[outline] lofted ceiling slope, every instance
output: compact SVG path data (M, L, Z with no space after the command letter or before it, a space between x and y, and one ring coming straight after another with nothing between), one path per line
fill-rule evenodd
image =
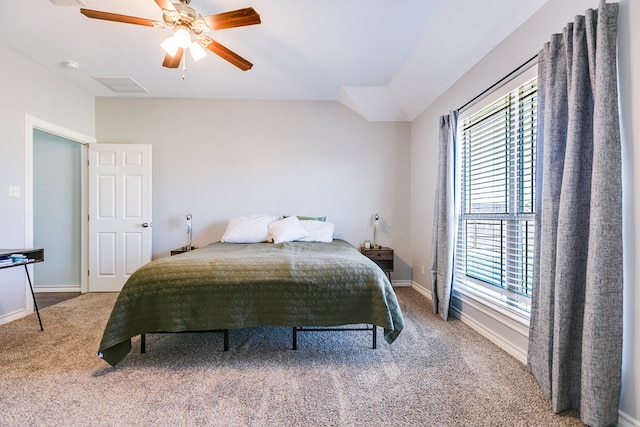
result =
M253 63L253 69L244 72L210 52L196 64L187 55L185 79L181 69L168 69L161 66L164 55L160 43L171 34L171 30L90 19L79 13L81 7L162 21L162 12L153 0L14 0L5 2L0 19L0 43L24 55L45 68L96 96L132 96L139 97L338 101L370 121L411 121L486 54L544 4L547 0L327 0L323 1L309 0L193 0L190 5L204 16L252 6L261 16L262 24L210 32L212 38ZM99 82L95 77L125 77L147 90L115 92ZM67 60L79 64L79 69L63 65Z

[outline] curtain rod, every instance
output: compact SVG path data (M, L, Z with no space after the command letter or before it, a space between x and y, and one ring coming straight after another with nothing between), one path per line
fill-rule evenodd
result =
M538 57L538 53L532 57L516 68L503 77L495 83L473 98L457 109L460 111L474 102L502 83L507 79Z

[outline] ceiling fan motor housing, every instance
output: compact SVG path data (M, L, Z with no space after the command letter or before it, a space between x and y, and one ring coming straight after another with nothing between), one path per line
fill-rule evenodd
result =
M182 26L189 28L195 35L199 35L205 32L211 31L211 29L198 13L192 8L186 5L186 4L173 3L175 10L169 10L163 9L163 19L167 28L176 28ZM185 0L181 0L181 2L185 3ZM187 4L190 0L186 2Z

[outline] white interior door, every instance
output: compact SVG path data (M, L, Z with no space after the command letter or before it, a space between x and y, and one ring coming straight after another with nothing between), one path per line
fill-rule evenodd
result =
M145 144L99 144L91 145L89 152L89 292L105 292L120 291L127 279L138 267L151 261L152 222L151 211L151 145Z

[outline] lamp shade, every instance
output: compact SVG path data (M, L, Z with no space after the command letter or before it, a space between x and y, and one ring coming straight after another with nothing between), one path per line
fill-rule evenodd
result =
M206 52L198 42L194 41L195 42L192 42L189 49L194 61L198 61L206 56Z
M178 47L185 48L189 47L191 43L191 37L187 29L180 27L175 32L173 37L178 46Z
M162 41L161 46L169 55L174 56L176 53L179 47L173 36L172 36Z

